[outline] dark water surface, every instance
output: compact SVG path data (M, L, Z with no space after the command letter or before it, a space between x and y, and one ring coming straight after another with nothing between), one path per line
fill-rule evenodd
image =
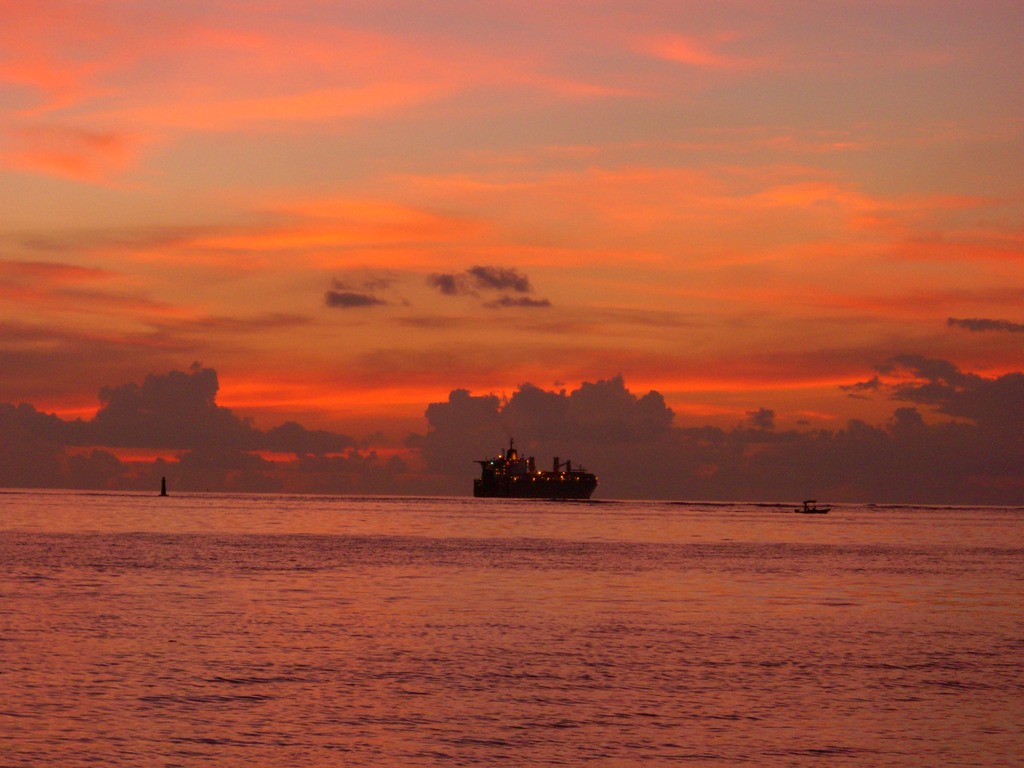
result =
M640 502L568 503L493 500L184 495L167 498L121 494L0 491L0 766L598 766L723 765L786 766L1019 766L1024 764L1024 509L837 506L829 516L793 515L788 507Z

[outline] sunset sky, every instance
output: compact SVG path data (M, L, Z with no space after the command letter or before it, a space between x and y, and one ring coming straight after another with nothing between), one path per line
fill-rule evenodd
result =
M995 1L717 2L423 2L278 0L0 0L0 403L28 403L66 418L93 416L99 389L202 363L219 374L218 402L264 429L291 420L399 447L409 431L425 431L424 410L456 389L510 396L524 382L553 392L620 375L633 392L659 391L680 426L737 424L758 408L771 409L779 427L838 428L852 418L881 423L894 404L852 394L895 355L920 355L990 379L1023 369L1024 345L1024 3Z

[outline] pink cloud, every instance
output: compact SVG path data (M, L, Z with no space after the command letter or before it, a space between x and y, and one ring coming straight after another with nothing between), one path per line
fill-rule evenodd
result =
M7 148L0 153L0 161L9 168L39 172L91 182L101 181L130 166L136 156L139 144L137 138L115 132L90 130L72 126L36 125L15 128L7 134Z
M37 94L7 112L8 144L5 161L8 166L96 182L131 167L140 160L142 147L175 142L188 133L236 130L280 130L289 126L343 126L354 120L398 113L481 88L524 90L564 99L603 98L631 93L613 82L572 73L546 50L409 28L380 31L357 24L339 10L321 21L318 8L266 4L241 17L216 3L201 8L147 7L111 2L82 5L41 2L5 4L5 26L0 32L0 83ZM503 109L501 99L487 99L491 109Z
M91 42L104 35L100 14L92 13L82 4L49 2L45 0L29 3L15 1L0 2L0 12L5 22L0 27L0 85L25 87L34 92L34 108L54 109L64 107L82 98L89 89L88 84L98 71L99 64L88 51Z
M658 59L703 69L726 71L750 71L770 68L779 66L779 60L771 57L742 55L725 52L738 42L743 43L743 37L736 35L717 35L704 40L685 34L669 33L653 35L641 38L634 43L635 48L645 55Z

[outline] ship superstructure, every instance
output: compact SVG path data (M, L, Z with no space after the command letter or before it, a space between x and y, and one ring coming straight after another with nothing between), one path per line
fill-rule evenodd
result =
M520 457L514 445L514 440L510 440L509 448L500 452L495 458L475 461L482 467L481 477L474 480L474 497L530 498L571 499L589 499L598 484L598 478L581 466L574 468L571 461L560 462L559 458L555 457L550 471L536 469L534 457Z

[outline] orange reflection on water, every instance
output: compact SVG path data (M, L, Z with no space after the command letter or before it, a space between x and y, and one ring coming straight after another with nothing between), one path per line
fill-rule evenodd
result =
M470 499L409 499L190 494L164 499L127 494L1 492L0 585L4 602L4 749L16 763L79 766L98 759L129 764L241 762L262 765L493 765L504 760L518 766L732 764L815 766L839 756L850 767L944 762L969 764L979 756L1024 757L1015 725L1020 709L1017 684L1020 510L837 507L829 516L809 519L778 506L512 502ZM975 532L972 542L959 540L963 523Z

